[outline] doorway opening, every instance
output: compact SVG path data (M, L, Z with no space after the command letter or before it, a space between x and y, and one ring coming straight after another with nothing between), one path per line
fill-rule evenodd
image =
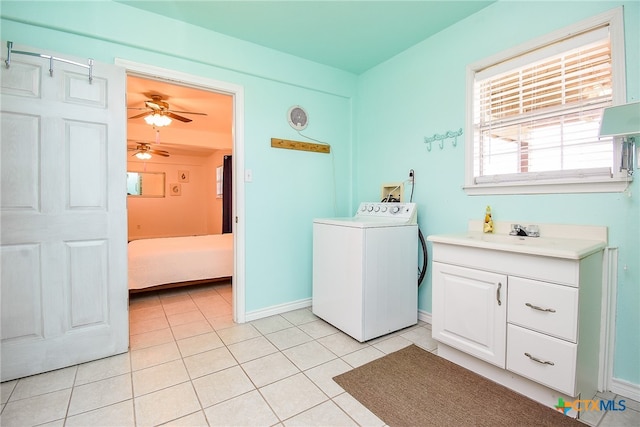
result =
M127 74L127 125L128 167L144 172L163 172L156 169L164 169L166 194L163 198L128 198L129 240L168 236L225 235L232 240L232 292L233 321L240 324L245 321L244 292L244 223L242 214L244 210L243 157L243 88L236 85L117 59L116 65L124 66ZM232 157L226 164L232 169L231 212L227 212L226 225L232 217L232 233L224 233L224 228L220 179L225 157ZM166 126L149 125L144 118L152 112L171 112L172 122ZM135 157L141 143L165 155L152 155L151 159L141 160ZM164 203L164 208L157 207Z

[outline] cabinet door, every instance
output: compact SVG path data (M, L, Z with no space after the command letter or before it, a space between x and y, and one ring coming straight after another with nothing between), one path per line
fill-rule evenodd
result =
M469 268L433 262L433 308L432 319L433 337L437 340L502 368L505 367L507 276Z

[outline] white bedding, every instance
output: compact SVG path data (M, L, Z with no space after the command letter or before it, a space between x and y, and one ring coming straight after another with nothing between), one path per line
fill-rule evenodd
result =
M140 289L163 284L184 282L188 281L229 277L233 276L233 234L226 234L133 240L128 245L128 259L129 289Z

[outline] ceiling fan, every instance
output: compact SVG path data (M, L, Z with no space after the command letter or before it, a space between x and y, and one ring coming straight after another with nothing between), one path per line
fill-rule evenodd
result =
M132 151L135 152L131 155L137 157L140 159L145 160L151 158L151 154L153 154L165 157L169 157L171 155L166 151L162 150L158 150L151 147L149 143L141 142L137 142L137 146L134 148L128 148L128 151Z
M145 110L145 112L139 114L128 118L133 119L144 117L147 123L161 126L169 124L171 120L164 124L150 122L150 117L156 116L174 119L187 123L192 121L192 119L182 116L176 113L195 115L201 115L206 116L206 113L185 111L171 110L168 102L165 101L169 98L163 95L150 93L143 94L151 99L144 101L145 107L129 107L129 109L138 110Z

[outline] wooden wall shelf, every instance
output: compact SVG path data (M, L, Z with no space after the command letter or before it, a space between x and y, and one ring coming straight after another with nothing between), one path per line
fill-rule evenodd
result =
M271 146L277 148L307 151L322 153L330 153L330 145L310 143L276 138L271 138Z

